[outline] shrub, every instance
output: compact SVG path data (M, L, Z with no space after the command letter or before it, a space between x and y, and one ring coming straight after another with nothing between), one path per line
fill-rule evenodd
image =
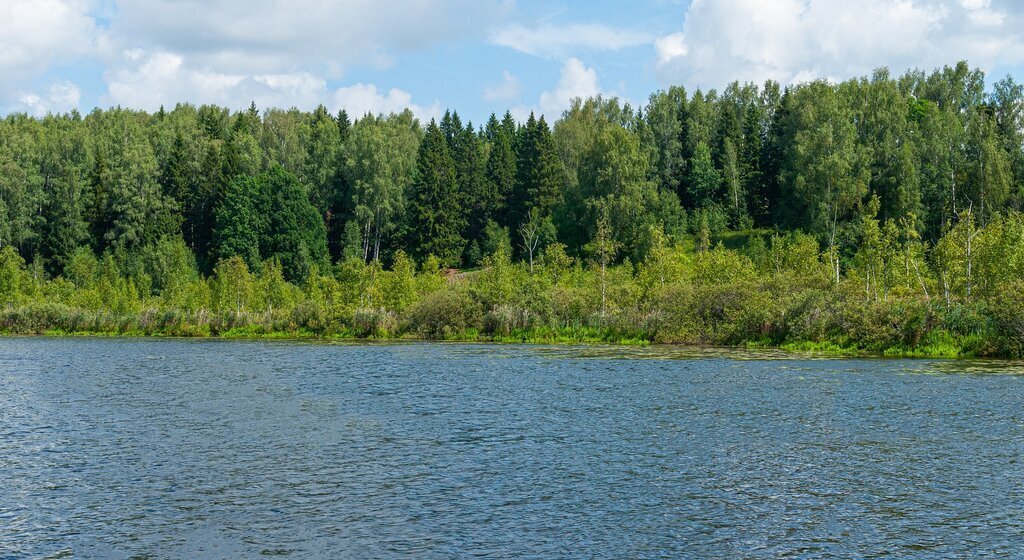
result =
M482 310L480 304L472 299L464 290L454 287L450 287L425 296L409 310L407 317L410 330L427 339L441 340L453 338L471 329L479 329L482 323Z
M1024 357L1024 281L1017 281L1010 283L1002 284L989 299L986 303L987 311L992 320L992 329L994 333L994 339L995 351L1004 355L1017 358Z
M390 338L397 335L399 330L398 318L395 312L385 309L359 308L354 313L350 324L356 337Z

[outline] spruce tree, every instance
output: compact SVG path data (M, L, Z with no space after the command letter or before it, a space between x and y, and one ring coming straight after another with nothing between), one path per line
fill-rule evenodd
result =
M275 166L260 177L265 206L266 231L260 242L261 255L264 260L273 259L279 262L287 281L296 282L304 280L315 266L323 270L329 264L326 237L326 228L319 212L307 199L307 187L301 184L296 177L279 166Z
M241 257L250 269L260 266L260 240L267 227L265 216L262 211L266 205L263 201L265 194L263 190L265 183L258 178L240 176L235 178L227 184L215 212L215 223L211 261L215 263L236 256Z
M493 127L489 124L487 129L490 140L490 150L486 166L485 179L489 196L493 197L493 204L490 209L491 218L507 227L512 221L508 213L510 198L515 188L517 178L516 155L513 135L509 133L506 127L497 123L495 118Z
M435 122L431 121L420 146L414 180L411 186L408 205L409 217L409 242L411 253L421 260L433 254L445 265L458 266L466 242L460 235L463 225L462 210L459 203L456 168L444 133Z
M467 123L467 126L458 132L452 154L456 169L456 175L462 209L462 213L466 218L464 237L471 240L478 240L484 226L488 220L493 218L495 210L501 205L500 194L486 178L487 167L485 146L473 128L472 123Z
M694 154L690 161L687 185L690 203L696 208L706 208L711 206L716 200L721 184L721 177L714 165L708 145L701 141L696 147Z
M517 135L517 150L516 184L513 193L509 227L516 228L528 219L531 209L537 208L542 216L549 216L557 204L561 201L564 176L561 160L558 154L549 128L544 118L536 119L532 113L525 126Z

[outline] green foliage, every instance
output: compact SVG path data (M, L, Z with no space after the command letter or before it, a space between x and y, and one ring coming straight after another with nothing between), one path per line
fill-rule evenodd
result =
M489 221L484 228L482 238L480 245L481 258L492 256L500 252L506 255L512 255L512 243L508 228L504 227L493 221Z
M482 323L480 306L469 296L468 292L458 289L437 291L425 297L412 308L409 315L410 330L427 339L443 340L457 337L472 329L478 329Z
M326 228L317 209L308 201L306 189L293 174L289 173L280 166L276 166L258 178L263 184L259 190L267 198L267 205L264 209L267 220L266 229L260 242L260 254L263 259L275 259L279 261L287 279L296 282L306 277L314 267L328 268L328 256L326 238Z
M721 184L721 178L713 163L708 145L703 141L698 143L689 164L689 172L687 180L687 188L691 202L696 207L705 208L716 202Z
M416 248L416 256L422 259L430 255L436 256L444 263L452 266L459 264L466 241L459 235L465 225L460 209L456 167L444 134L434 121L430 122L420 147L415 177L409 193L409 238L411 246Z
M226 311L241 312L254 307L256 293L252 276L247 265L241 257L233 256L218 263L210 280L211 302L213 310L222 312Z
M689 94L678 86L653 94L640 112L614 98L579 99L550 127L544 118L491 117L480 131L449 110L439 124L422 127L409 111L350 119L345 112L226 108L182 104L154 115L119 108L36 118L17 113L0 120L0 330L7 332L129 333L198 336L347 336L754 344L918 354L1021 354L1018 301L1024 270L1024 108L1024 87L1007 77L986 93L983 73L961 63L926 74L915 70L895 79L883 68L864 78L790 86L741 84Z
M349 204L360 227L362 243L362 259L367 260L377 260L380 256L382 243L387 243L399 228L405 209L406 190L411 183L417 160L420 138L420 128L410 112L406 111L400 114L384 117L366 116L353 125L346 143L345 152L345 175L351 187Z
M238 256L251 266L255 266L260 260L260 239L267 226L263 200L265 195L262 191L264 183L253 177L239 176L229 183L215 213L216 219L214 231L214 257L218 260Z
M220 260L239 255L252 269L258 269L262 260L275 259L279 261L287 278L292 281L304 278L314 266L326 267L328 260L326 240L326 228L316 209L307 199L305 190L296 177L279 166L274 166L271 170L256 177L238 176L230 183L216 212L215 247L214 255Z

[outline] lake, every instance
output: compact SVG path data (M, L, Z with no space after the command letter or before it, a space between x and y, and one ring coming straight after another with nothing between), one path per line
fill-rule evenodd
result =
M209 340L0 338L0 558L237 558L272 556L303 558L541 558L1020 557L1024 552L1024 378L1020 364L938 360L814 359L770 352L440 344L343 344Z

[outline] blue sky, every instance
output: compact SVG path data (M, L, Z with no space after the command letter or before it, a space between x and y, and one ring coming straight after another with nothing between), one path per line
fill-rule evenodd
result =
M736 80L799 82L817 78L838 79L865 74L883 64L897 73L913 67L928 69L965 58L997 79L1009 73L1024 80L1024 2L1009 0L641 0L627 2L553 0L1 0L0 17L0 113L23 111L34 114L120 105L150 110L182 101L244 107L254 100L259 107L280 106L347 108L351 113L384 112L410 107L422 118L431 118L450 106L477 123L491 113L510 109L519 119L534 110L555 119L572 97L603 93L641 105L651 92L672 84L709 89Z

